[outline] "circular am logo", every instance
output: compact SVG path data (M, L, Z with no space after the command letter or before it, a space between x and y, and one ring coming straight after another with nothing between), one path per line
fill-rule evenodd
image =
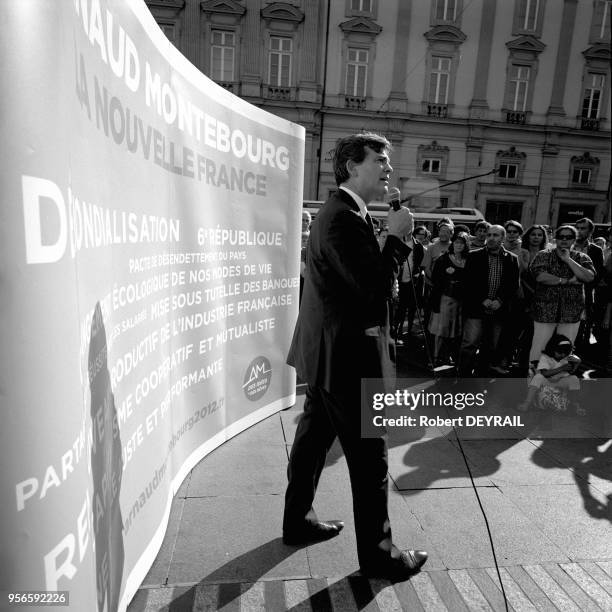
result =
M244 377L243 390L248 400L255 401L261 398L266 392L270 385L272 372L270 361L265 356L258 356L249 364Z

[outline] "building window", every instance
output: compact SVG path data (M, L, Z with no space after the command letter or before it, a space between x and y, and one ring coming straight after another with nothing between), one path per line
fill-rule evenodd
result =
M445 177L448 165L450 150L448 146L439 145L435 140L428 144L422 144L417 147L417 155L416 164L417 176L443 178Z
M270 38L269 63L269 72L268 83L273 86L278 87L289 87L291 80L292 46L292 39L284 37L272 36Z
M524 152L517 151L515 147L513 146L506 150L499 150L496 154L496 171L494 179L496 183L513 184L521 184L525 166L526 156Z
M235 35L233 32L218 30L212 30L211 35L211 76L215 81L226 82L231 82L235 80L234 71L235 43Z
M348 48L348 59L346 73L346 78L345 91L346 95L356 97L365 98L366 94L367 76L368 60L369 54L366 49Z
M500 163L498 171L498 177L502 179L516 180L518 178L519 166L518 164L508 163Z
M510 109L514 111L524 112L527 107L527 98L529 86L530 72L530 67L512 64L509 83L510 87Z
M599 29L599 38L605 40L610 38L610 33L611 29L610 26L611 18L612 0L605 0L607 1L597 3L602 6L602 14L601 23Z
M542 32L542 26L544 19L544 6L547 0L516 0L513 27L513 35L528 35L540 37Z
M522 124L526 124L527 112L530 106L532 83L535 75L535 71L531 66L523 64L518 64L511 61L508 68L508 77L504 107L506 111L506 123Z
M572 183L582 185L586 185L590 184L591 178L591 170L583 168L574 168L572 175Z
M435 25L424 35L429 44L428 46L426 67L427 73L424 83L422 108L424 113L431 117L445 118L451 108L450 104L453 98L456 74L461 55L460 47L467 37L457 26L457 23L452 24L436 22L434 11L435 6L432 2L431 7L431 18Z
M523 18L522 29L529 31L533 31L537 30L538 20L539 0L523 0L524 8L524 13Z
M441 160L439 159L428 158L424 158L421 165L421 172L424 174L440 174L441 164Z
M350 7L351 12L367 13L372 13L372 0L351 0Z
M456 0L435 0L435 21L454 22L456 19L456 14L457 4Z
M463 0L431 0L430 20L431 26L442 25L452 25L458 28L461 27L461 17L463 10Z
M345 15L348 17L363 17L371 19L377 19L378 0L345 0ZM333 4L340 4L340 0L334 0Z
M599 118L600 105L603 93L605 81L604 75L600 74L588 73L587 78L587 84L584 93L582 107L582 118L595 119Z
M448 93L451 71L451 58L434 56L432 58L432 68L430 78L429 99L429 103L446 105L448 102Z
M570 182L569 187L593 187L597 176L600 163L600 158L592 157L589 152L585 152L582 156L573 156L570 161Z
M593 42L607 42L609 43L611 30L610 28L612 8L612 0L596 0L594 7L590 41Z

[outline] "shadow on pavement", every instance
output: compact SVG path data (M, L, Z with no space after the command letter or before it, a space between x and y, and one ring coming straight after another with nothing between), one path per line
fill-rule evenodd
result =
M240 583L245 581L245 576L248 577L248 582L257 582L276 566L296 552L300 547L292 547L284 545L279 537L233 558L209 574L201 578L198 584L191 587L183 592L169 604L168 612L176 612L192 609L196 590L199 585L220 584L224 587L219 590L218 609L222 609L229 604L231 609L240 604L241 592Z
M560 461L564 462L573 472L575 482L582 496L585 510L592 518L607 520L612 523L612 492L607 494L605 504L598 500L593 493L593 488L600 488L605 487L609 489L612 482L612 441L599 439L565 440L548 439L543 441L542 445L533 452L533 462L540 467L548 468ZM593 483L594 478L603 481L603 483Z
M296 605L289 607L286 612L302 612L309 609L318 612L331 612L339 607L333 605L334 598L332 594L334 587L333 583L328 587L322 579L318 581L313 581L314 584L310 587L310 597ZM355 602L357 610L372 609L370 605L378 593L389 585L388 581L376 580L369 580L359 575L351 575L346 578L349 583L349 587ZM320 588L317 589L316 583L320 583ZM347 606L347 609L354 609Z

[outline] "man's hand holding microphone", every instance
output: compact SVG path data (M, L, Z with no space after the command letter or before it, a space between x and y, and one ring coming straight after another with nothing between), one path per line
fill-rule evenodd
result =
M413 219L413 215L407 207L401 205L399 188L391 188L385 198L390 207L388 214L388 226L389 234L395 236L402 241L406 235L412 231L414 224Z

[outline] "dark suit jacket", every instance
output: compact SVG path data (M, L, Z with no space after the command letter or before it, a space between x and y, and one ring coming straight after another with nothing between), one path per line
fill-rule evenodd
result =
M604 266L604 261L603 250L597 245L589 241L586 254L591 258L595 271L595 277L593 282L588 284L593 287L597 285L604 274L605 271Z
M321 208L312 225L307 249L305 281L298 319L288 357L287 363L295 367L299 376L308 384L321 387L331 393L346 392L349 385L353 393L359 390L361 377L378 378L388 371L390 357L385 332L378 337L365 335L365 330L374 326L388 327L388 300L391 292L393 273L398 271L400 260L410 251L398 238L389 235L383 254L371 228L360 214L358 206L346 192L339 190L330 197Z
M465 316L472 318L482 318L485 314L485 310L481 303L488 297L488 253L486 247L468 252L464 275L465 281L464 285L465 289L463 305L463 312ZM511 303L519 288L519 263L516 255L507 251L502 246L502 278L495 297L501 301L502 305L495 316L500 317L506 316Z

